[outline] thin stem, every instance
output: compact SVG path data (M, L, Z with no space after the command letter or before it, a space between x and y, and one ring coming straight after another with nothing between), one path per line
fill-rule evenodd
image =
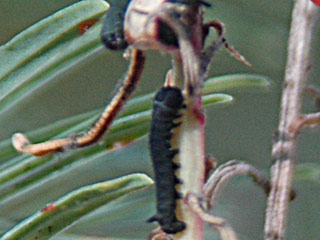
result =
M175 64L177 73L182 72L184 77L186 95L185 96L186 111L184 115L184 120L181 126L180 133L181 133L178 141L179 147L179 157L181 165L180 176L183 182L181 186L181 191L185 197L185 195L192 192L192 193L202 195L202 190L204 182L205 165L204 118L201 99L200 90L202 86L202 81L199 69L200 69L200 56L201 50L197 48L202 41L201 34L194 34L202 30L202 21L201 12L196 11L193 23L193 29L190 29L191 32L190 39L179 38L180 52L181 55L182 69L178 70L178 64ZM180 212L187 225L187 229L175 238L178 240L203 239L203 222L201 217L196 213L190 209L188 205L181 204Z
M226 220L220 217L215 216L208 213L208 211L204 210L204 209L201 203L201 199L197 195L192 193L188 193L185 199L186 204L196 213L202 218L202 220L216 227L219 232L220 236L222 240L237 240L236 234L232 228Z
M293 133L293 137L296 138L298 135L301 129L305 128L306 127L312 127L316 125L319 125L320 121L320 112L316 112L318 113L314 113L301 115L291 127Z
M172 81L181 86L181 73L183 76L186 108L183 117L183 121L179 130L180 133L177 142L179 153L178 157L181 167L179 170L179 177L182 181L180 192L185 196L189 193L201 195L204 182L205 165L204 122L204 117L201 99L201 89L203 81L200 71L200 63L202 44L202 11L196 6L190 6L184 13L186 17L182 19L177 19L172 9L168 8L164 5L163 9L159 9L155 16L160 17L175 33L179 42L179 53L173 55L174 66L173 71L168 77L167 84ZM203 222L200 216L180 200L177 206L177 212L178 218L185 222L187 229L175 235L175 239L184 240L196 239L203 240Z
M271 168L271 189L268 200L266 214L266 219L264 233L264 239L269 240L277 240L284 239L288 206L290 195L292 171L296 145L296 139L293 134L290 127L300 114L302 98L301 97L304 87L305 82L307 78L310 55L311 42L314 24L316 20L316 15L318 10L311 1L305 0L296 0L293 11L291 27L289 39L287 64L286 68L281 107L280 120L276 138L272 151L272 155L274 162Z
M204 187L204 194L208 210L210 210L213 205L218 192L223 184L230 180L233 176L238 175L246 175L250 177L263 189L266 194L268 194L270 190L270 183L262 173L257 169L251 165L241 161L235 160L231 160L226 163L219 166L213 173L207 181Z
M320 108L320 89L315 86L314 86L310 84L309 85L305 87L305 92L309 94L313 97L315 101L316 108L319 112Z

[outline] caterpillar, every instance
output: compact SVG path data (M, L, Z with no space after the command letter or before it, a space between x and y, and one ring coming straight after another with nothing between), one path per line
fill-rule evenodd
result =
M111 2L111 6L106 15L101 32L100 36L102 41L106 48L113 50L121 50L125 49L128 45L125 39L124 32L124 18L126 10L131 0L116 0L112 1L109 2Z
M211 4L205 1L201 0L167 0L167 2L173 3L184 4L189 5L187 4L195 3L200 4L206 7L211 7Z
M177 149L172 149L170 141L173 136L172 130L180 125L180 123L175 123L175 120L181 117L180 110L185 107L184 103L184 99L180 89L175 87L164 87L155 95L152 117L151 128L149 138L150 150L154 168L156 189L157 209L157 214L148 220L149 222L158 221L163 231L167 233L174 234L184 230L186 226L184 222L178 220L176 214L177 200L181 198L181 194L176 189L176 185L181 183L180 179L175 175L175 171L180 167L173 160L178 151Z

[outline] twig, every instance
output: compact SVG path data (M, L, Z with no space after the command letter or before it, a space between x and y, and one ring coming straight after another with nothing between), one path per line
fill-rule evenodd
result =
M320 101L319 99L320 97L320 89L317 87L311 84L308 84L305 88L305 92L308 93L315 98L317 102Z
M163 232L161 228L158 228L154 230L148 235L147 240L174 240L170 235L165 233L166 232Z
M226 163L219 166L210 177L204 186L204 194L208 210L211 209L218 191L224 183L228 181L233 176L242 174L250 177L260 186L261 186L265 193L268 194L270 190L270 183L266 178L259 170L252 166L244 162L235 160L231 160Z
M220 217L217 217L210 214L205 210L201 204L201 199L196 195L192 193L188 193L185 199L186 204L196 213L206 222L216 227L220 234L222 240L238 240L234 231L230 226L227 221Z
M286 219L290 194L293 163L296 145L296 139L290 127L300 115L301 105L301 97L306 79L307 79L312 35L318 10L311 1L305 0L296 0L293 11L291 27L289 39L288 54L283 91L281 107L280 120L276 138L272 150L272 155L274 162L271 168L271 189L268 200L266 214L266 219L264 233L264 240L279 240L285 238Z
M305 87L305 92L308 93L313 97L314 97L315 101L316 108L319 112L320 108L320 89L313 85L309 84L309 85Z
M291 127L292 135L293 133L293 138L296 138L298 135L301 129L305 128L306 127L312 127L316 125L319 125L320 121L320 112L316 112L318 113L305 114L301 115Z

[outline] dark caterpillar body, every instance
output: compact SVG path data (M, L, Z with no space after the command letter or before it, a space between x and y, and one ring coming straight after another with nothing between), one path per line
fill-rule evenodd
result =
M201 0L167 0L167 2L173 3L184 4L188 5L194 3L196 3L202 5L206 7L211 7L211 4L205 1Z
M102 29L101 34L101 39L104 44L106 48L113 50L120 50L125 49L128 45L125 39L124 32L124 18L126 10L131 0L114 0L116 1L111 1L111 6L106 15Z
M186 226L184 222L178 220L176 214L177 199L181 198L175 187L176 185L182 182L175 176L175 170L180 166L172 161L178 150L171 148L172 130L179 125L173 121L182 116L178 113L184 106L184 100L180 89L173 87L163 87L156 95L154 102L152 117L151 128L149 139L150 144L151 156L153 163L156 187L157 209L157 214L148 220L149 222L158 221L163 231L167 233L174 234L184 230Z

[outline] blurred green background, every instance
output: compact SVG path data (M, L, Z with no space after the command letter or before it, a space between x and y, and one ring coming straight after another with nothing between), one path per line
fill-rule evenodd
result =
M267 172L271 162L270 154L272 141L272 134L277 127L281 87L285 68L287 42L292 2L288 0L280 1L274 0L266 1L240 0L212 1L213 7L206 10L206 19L218 19L225 23L227 31L227 40L254 66L248 67L231 57L227 51L223 49L216 55L210 76L215 76L232 73L256 73L268 76L273 81L269 91L251 90L229 92L235 97L234 103L225 107L214 107L207 110L206 142L207 152L216 157L220 163L233 159L244 160ZM26 132L70 116L103 106L109 98L118 79L127 68L128 62L122 58L122 52L108 52L102 49L48 83L10 109L0 114L0 141L8 138L16 131ZM262 239L265 203L266 198L261 190L244 177L237 177L225 187L218 197L215 213L230 221L242 239ZM66 173L75 186L80 186L82 182L90 182L90 178L102 175L101 179L124 175L133 172L145 172L151 175L151 162L149 158L147 140L144 138L126 148L100 158L92 164L78 172ZM320 179L319 175L317 181L294 181L294 187L298 195L296 200L291 203L288 227L288 240L319 239L320 233ZM2 45L18 33L43 18L62 8L78 1L64 0L51 1L37 0L0 0L0 44ZM160 88L163 83L166 71L170 66L170 56L148 51L146 68L143 75L143 79L136 92L136 96ZM319 163L320 150L319 145L320 139L319 128L304 131L299 138L298 144L297 163ZM320 63L319 50L320 23L316 29L317 40L313 47L313 59L310 80L315 85L319 84ZM142 233L150 230L150 225L144 228L144 219L149 217L148 213L136 211L137 225L128 220L125 224L128 229L134 229L138 225ZM86 230L98 235L105 224L92 221L92 226L86 225ZM311 97L305 96L304 111L316 111ZM12 203L6 210L2 209L0 215L5 216L15 209L18 213L17 203ZM142 199L143 203L152 203L152 193L132 198ZM104 168L114 168L114 176L104 176ZM47 185L48 194L59 189L55 185ZM70 232L81 232L82 227L81 223L72 228ZM13 221L23 218L24 214L13 214ZM148 204L148 211L153 212L153 204ZM128 211L121 209L119 213L131 215ZM34 201L31 199L23 199L23 202ZM45 204L44 200L39 200L39 204ZM18 209L28 212L28 208ZM209 232L215 232L211 227ZM117 225L109 222L110 226ZM128 230L130 236L134 236ZM96 221L100 218L95 216Z

